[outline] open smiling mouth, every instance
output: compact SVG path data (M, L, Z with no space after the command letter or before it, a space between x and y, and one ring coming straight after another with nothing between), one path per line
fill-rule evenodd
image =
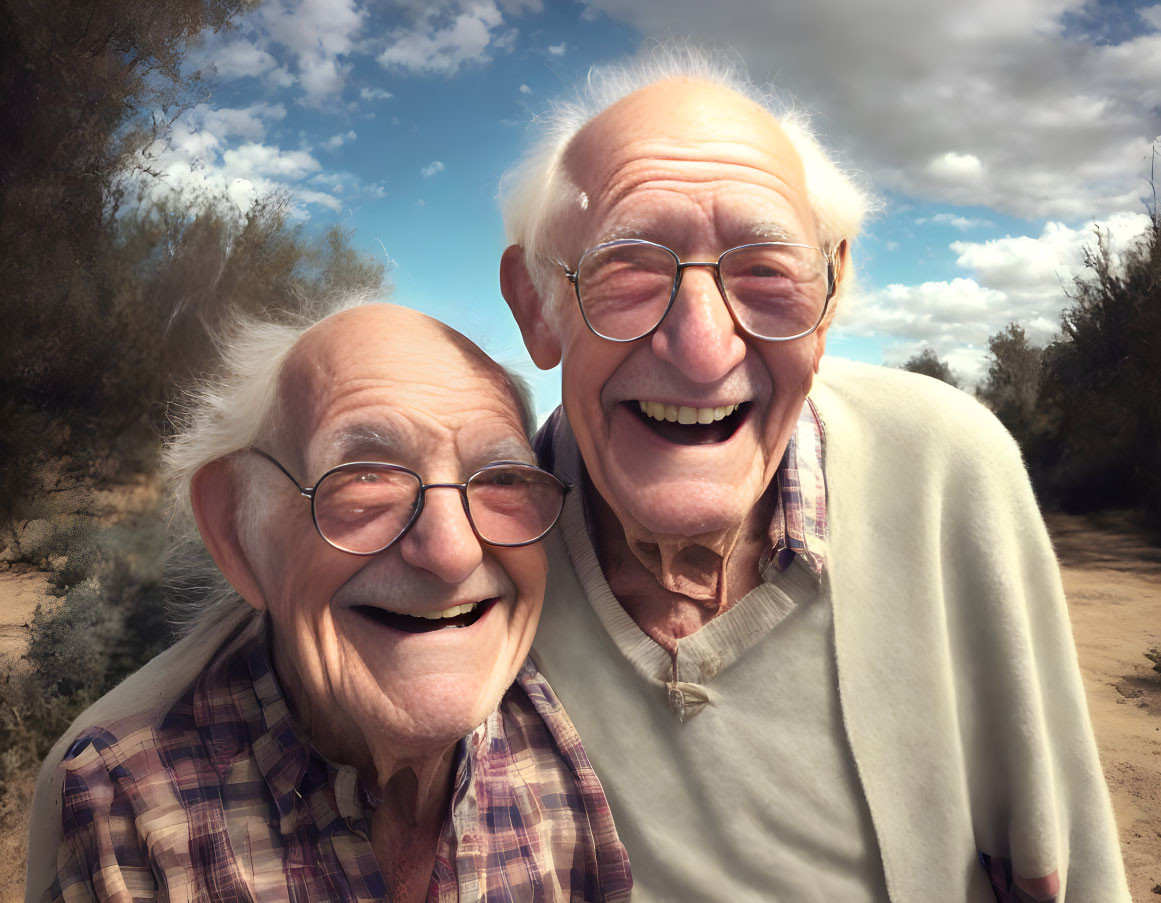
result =
M423 633L440 630L467 627L477 622L490 608L497 599L493 598L470 604L455 607L442 612L433 612L426 615L412 615L390 611L373 606L365 605L353 606L353 610L365 617L387 627L407 633Z
M749 402L714 408L696 408L649 401L631 401L623 403L638 419L660 437L670 442L683 445L703 445L728 441L743 423L751 406Z

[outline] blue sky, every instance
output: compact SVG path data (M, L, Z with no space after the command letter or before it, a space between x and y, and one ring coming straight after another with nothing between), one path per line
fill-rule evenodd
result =
M953 5L904 0L820 0L807 4L785 0L594 0L588 4L545 0L266 0L224 34L208 36L189 58L211 78L212 96L176 122L170 140L149 153L171 189L222 198L241 207L266 190L285 189L310 229L338 223L353 229L356 246L390 258L394 300L441 318L532 378L539 408L548 411L559 397L558 376L534 371L499 293L497 271L504 240L496 199L499 176L520 157L534 116L555 99L568 98L592 65L629 58L649 41L676 36L731 50L759 80L813 113L815 129L840 159L864 173L883 203L854 250L861 283L831 331L827 352L877 363L897 363L929 344L970 381L982 372L988 335L1017 319L1043 342L1057 329L1064 293L1099 223L1120 247L1143 229L1150 149L1161 133L1161 4L1085 3L1080 0L977 0Z

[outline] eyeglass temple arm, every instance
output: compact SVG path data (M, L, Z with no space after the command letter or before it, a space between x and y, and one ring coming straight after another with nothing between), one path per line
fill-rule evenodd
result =
M250 450L265 458L276 466L295 486L301 495L309 499L313 499L313 488L303 487L296 479L280 462L267 452L257 448L251 448Z

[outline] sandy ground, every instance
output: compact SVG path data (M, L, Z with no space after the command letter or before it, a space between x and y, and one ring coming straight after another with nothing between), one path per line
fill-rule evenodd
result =
M5 672L9 667L18 666L20 657L28 645L29 629L36 607L40 604L51 605L57 603L57 599L48 595L48 575L30 565L15 565L0 573L0 673Z
M1053 516L1048 519L1062 564L1062 572L1086 693L1103 766L1113 800L1125 863L1134 903L1161 901L1161 677L1143 653L1161 646L1161 549L1141 534L1126 529L1123 520L1114 518L1095 524L1076 518Z
M1057 546L1082 671L1101 758L1112 796L1134 903L1161 901L1161 675L1154 671L1143 653L1161 645L1161 539L1148 537L1128 526L1123 518L1110 517L1091 520L1055 515L1048 519ZM0 671L19 656L36 603L44 599L45 574L18 567L0 573ZM0 903L16 903L23 898L24 824L32 782L11 794L0 809Z

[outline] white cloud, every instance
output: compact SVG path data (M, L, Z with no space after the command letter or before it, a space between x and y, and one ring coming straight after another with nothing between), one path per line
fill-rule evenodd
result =
M921 225L932 223L947 225L961 231L966 231L974 229L994 227L994 223L989 220L978 218L971 218L951 213L941 212L928 217L922 217L915 220L915 225Z
M510 52L514 49L519 33L518 29L514 28L509 28L492 41L491 48L495 50L500 50Z
M1094 247L1098 225L1107 235L1114 254L1121 254L1147 227L1149 218L1142 213L1123 213L1076 228L1050 221L1038 236L1010 236L979 242L955 241L948 246L957 254L956 265L970 275L949 280L911 285L894 284L851 298L839 312L835 327L835 336L889 337L885 354L888 363L901 363L928 344L971 381L980 377L985 369L988 337L1014 321L1023 324L1031 340L1044 345L1058 331L1061 312L1068 303L1065 290L1083 269L1085 247Z
M857 167L868 172L877 186L907 196L986 207L1021 217L1077 221L1138 209L1138 192L1152 142L1161 134L1161 32L1149 31L1115 44L1102 43L1082 30L1065 26L1066 15L1084 12L1087 0L976 0L971 4L918 3L913 0L881 0L871 5L842 0L774 4L766 0L733 0L726 16L719 5L692 0L591 0L590 5L655 37L664 38L676 24L705 43L735 47L756 79L772 78L802 106L819 110L816 126ZM1141 12L1141 20L1155 27L1161 18L1156 4Z
M550 45L546 48L549 54L553 56L560 57L564 55L567 49L567 43L562 41L561 43L554 45Z
M953 185L963 184L970 187L980 184L983 174L983 167L979 158L972 154L962 154L954 152L947 152L930 159L925 168L926 173L934 179Z
M365 87L360 90L360 97L366 101L383 101L392 98L394 95L390 92L380 88L374 87L373 88Z
M367 15L366 10L359 9L356 0L267 0L255 14L271 40L289 49L295 58L298 79L305 93L305 99L310 105L321 106L342 91L350 65L340 60L355 51L355 42Z
M1082 268L1085 248L1094 246L1097 227L1107 232L1113 253L1119 253L1147 227L1149 220L1144 213L1125 213L1115 215L1101 222L1090 222L1078 228L1071 228L1057 222L1047 223L1038 239L1025 236L1007 237L980 242L954 242L949 246L957 255L957 265L973 271L980 280L1011 295L1032 299L1059 297L1062 282L1067 283Z
M423 167L420 171L423 178L429 178L445 170L446 167L442 161L436 160Z
M519 92L526 95L533 93L531 88L526 84L521 84L519 87Z
M208 109L205 105L196 106L175 122L167 142L157 142L146 151L141 162L160 177L139 176L139 184L149 196L160 198L178 193L183 204L231 204L238 212L245 211L258 197L280 191L289 194L292 214L306 219L312 208L321 207L338 213L344 205L339 195L352 199L384 197L383 185L369 184L350 172L324 172L318 160L307 150L282 148L266 140L268 126L285 118L287 110L280 104L257 103L245 108ZM354 131L339 135L326 144L355 139Z
M283 150L276 147L255 142L248 142L238 147L226 150L222 155L223 169L227 176L246 178L263 177L273 177L290 180L298 180L320 169L320 164L309 152L301 150Z
M1155 30L1161 31L1161 5L1156 5L1145 7L1138 10L1138 14L1144 22Z
M464 64L470 62L481 63L490 61L488 50L493 41L493 31L502 24L503 17L495 3L488 0L448 17L433 11L414 27L395 29L391 35L391 42L378 58L381 65L388 68L397 67L419 73L452 75Z
M289 88L298 82L298 78L284 65L270 71L266 76L266 81L276 87Z
M256 46L249 41L242 39L227 44L215 50L210 60L220 80L228 80L244 77L257 77L277 68L277 61L270 53Z
M350 130L345 133L336 134L324 142L323 146L330 150L336 150L344 144L351 142L357 139L357 132Z
M341 200L329 194L308 189L300 189L295 192L295 197L303 203L319 205L328 209L334 212L339 212L343 209Z

